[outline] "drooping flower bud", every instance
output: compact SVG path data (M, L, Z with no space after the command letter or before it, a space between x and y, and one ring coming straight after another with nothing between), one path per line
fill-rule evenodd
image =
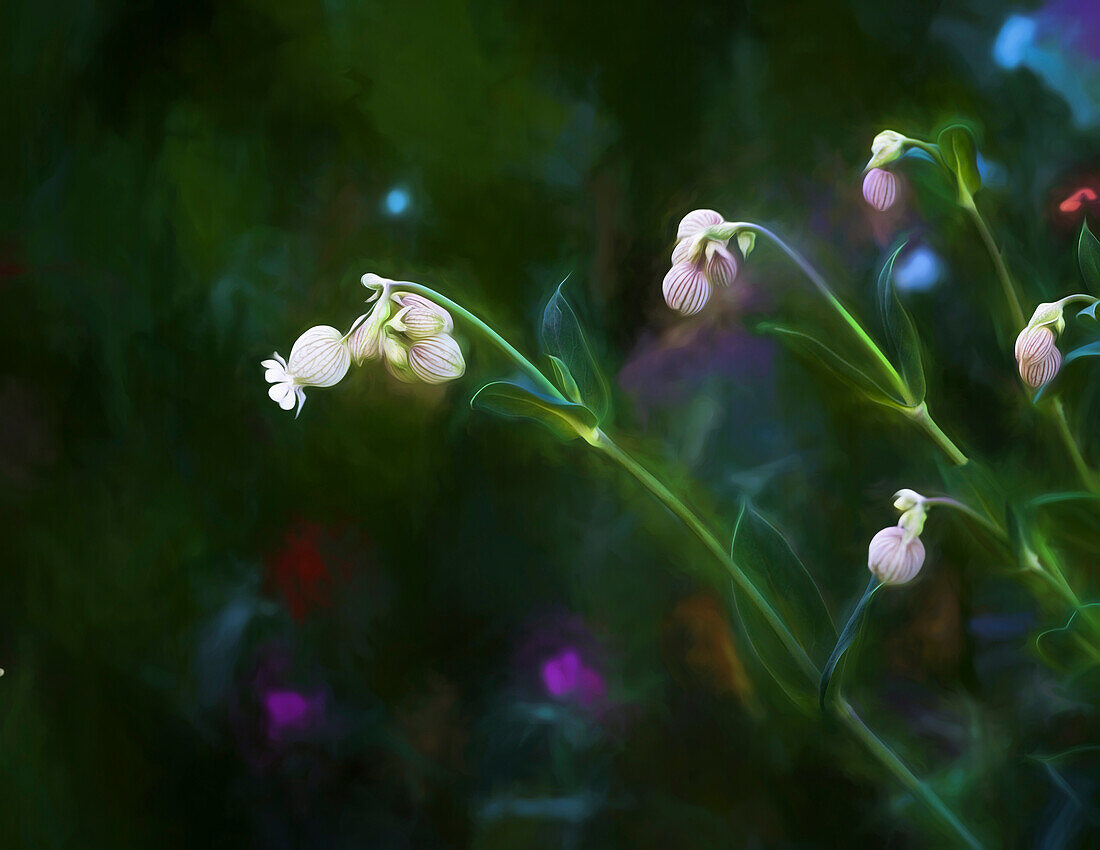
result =
M681 262L673 266L665 276L662 286L664 298L668 306L686 316L694 315L704 307L711 295L711 287L702 268L690 262Z
M449 311L416 293L394 293L393 300L402 307L390 322L390 326L414 340L423 339L439 334L450 333L453 329L453 321Z
M381 346L386 367L392 376L405 383L414 383L417 377L409 365L409 350L406 343L393 334L383 333Z
M447 334L439 334L415 341L408 351L408 366L419 379L430 384L441 384L459 377L465 373L465 363L461 349L455 339Z
M375 301L374 307L368 315L357 320L349 337L349 348L356 365L361 365L364 360L376 359L382 356L382 342L383 328L392 315L394 308L393 296L390 291L394 282L369 272L362 277L362 284L375 292L368 301Z
M664 297L669 306L685 315L692 315L700 311L709 300L712 288L731 286L739 271L738 259L728 248L729 240L739 233L714 210L700 209L687 214L680 222L677 232L677 242L672 253L672 267L665 277L662 286ZM751 240L747 245L751 251Z
M903 155L907 139L904 135L891 130L884 130L877 135L872 142L871 148L872 156L864 170L868 170L881 167L897 160Z
M892 172L879 168L872 168L865 175L862 186L863 196L869 205L880 211L886 211L894 205L899 195L899 178Z
M1015 353L1021 378L1031 387L1037 388L1050 381L1057 375L1062 363L1062 354L1055 344L1055 334L1049 325L1039 325L1026 327L1017 338L1015 346Z
M895 585L905 584L915 578L922 566L925 558L925 549L918 536L899 525L883 529L874 536L869 544L868 557L868 565L870 572L884 584Z

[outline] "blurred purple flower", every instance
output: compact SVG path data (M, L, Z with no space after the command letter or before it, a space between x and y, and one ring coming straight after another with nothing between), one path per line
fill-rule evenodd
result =
M273 741L282 741L308 731L324 718L325 701L323 693L316 693L308 696L293 690L275 689L267 691L261 700L266 714L268 738Z
M586 707L603 698L606 690L603 679L598 673L584 665L580 653L574 647L568 647L546 660L542 665L542 680L548 694L558 700L573 700Z

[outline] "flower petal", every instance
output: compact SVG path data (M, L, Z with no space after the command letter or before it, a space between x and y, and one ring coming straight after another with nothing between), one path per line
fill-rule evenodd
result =
M699 312L709 300L711 288L702 269L686 261L673 266L665 276L662 287L664 297L668 306L684 315L692 315Z
M699 209L686 214L679 224L677 232L677 239L693 236L708 227L719 224L724 220L722 216L714 210L706 209Z

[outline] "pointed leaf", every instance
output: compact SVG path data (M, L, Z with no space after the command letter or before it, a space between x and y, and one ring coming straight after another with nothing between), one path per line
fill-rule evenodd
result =
M578 387L568 367L561 359L553 355L549 355L558 386L569 400L576 403L581 403L581 399Z
M783 535L745 501L740 508L733 535L730 554L743 572L769 602L808 657L818 664L836 637L835 627L816 584ZM813 699L813 686L770 624L735 585L734 592L738 614L755 652L771 675L796 704L809 707Z
M796 352L817 360L838 376L857 389L872 401L891 407L906 407L904 400L882 387L878 382L823 343L812 336L785 326L767 323L757 326L760 331L777 336Z
M836 644L823 669L819 685L819 707L824 711L828 690L831 682L835 676L835 672L841 660L848 649L858 636L862 627L869 604L874 594L883 585L873 576L865 591L856 604Z
M894 350L903 379L918 403L925 399L926 385L921 356L919 335L914 322L899 297L892 278L893 269L896 259L907 243L903 241L890 255L880 272L877 284L879 303L885 329Z
M1068 353L1064 356L1063 364L1067 364L1079 358L1100 356L1100 341L1096 341L1079 347Z
M1005 520L1006 536L1014 559L1017 565L1023 565L1025 560L1024 555L1029 548L1028 533L1020 517L1020 512L1010 503L1006 503L1005 514Z
M1081 272L1089 292L1096 296L1100 296L1100 242L1088 227L1087 222L1083 222L1078 245L1078 258ZM1089 308L1093 310L1092 315L1095 319L1095 303Z
M566 365L578 389L580 399L595 415L597 421L602 422L608 413L610 402L608 386L578 318L562 292L562 283L544 308L541 329L541 336L543 344L548 353L557 357Z
M590 436L597 424L594 415L584 406L565 402L540 394L528 388L509 381L500 381L485 385L472 397L471 406L509 417L532 419L545 425L560 437L567 439Z
M977 147L971 130L960 123L948 127L939 134L938 145L942 156L958 180L960 196L966 195L973 196L981 187L981 179L977 163Z

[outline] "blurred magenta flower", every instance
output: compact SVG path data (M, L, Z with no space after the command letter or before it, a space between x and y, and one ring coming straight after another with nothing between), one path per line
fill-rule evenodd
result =
M568 647L543 662L541 670L542 680L548 695L559 700L572 700L586 706L593 704L604 696L606 689L602 677L584 664L579 651L572 647Z
M323 719L325 706L324 694L320 693L307 695L294 690L282 689L272 689L263 694L262 703L266 717L268 738L273 741L282 741L309 730Z

